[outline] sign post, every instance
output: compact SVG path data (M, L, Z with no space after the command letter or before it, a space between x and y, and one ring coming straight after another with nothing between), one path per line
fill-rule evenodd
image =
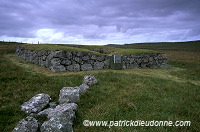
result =
M110 58L110 63L111 69L122 69L123 67L123 56L121 55L112 55Z

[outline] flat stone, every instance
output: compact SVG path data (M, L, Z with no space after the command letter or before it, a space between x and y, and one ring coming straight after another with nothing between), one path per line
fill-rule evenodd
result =
M52 50L51 55L52 57L57 58L64 58L66 55L64 51L62 50L58 51Z
M60 66L50 66L49 69L54 72L57 72L66 71L66 68L62 65L58 65Z
M86 70L92 70L93 68L91 64L85 64L81 65L81 70L85 71Z
M59 98L59 102L60 104L67 103L74 103L79 101L80 97L79 96L79 92L80 88L78 87L65 87L60 90Z
M104 63L102 62L95 62L94 65L94 69L103 69L104 65Z
M80 71L80 65L78 64L73 64L68 66L67 65L67 70L72 71Z
M100 56L96 58L98 59L96 60L100 61L100 62L105 60L105 56Z
M73 103L63 103L65 104L61 104L57 106L55 106L57 107L53 109L48 112L48 116L46 117L50 118L48 119L60 117L65 118L69 120L73 121L73 120L75 117L75 111L77 110L78 106L77 104Z
M40 93L42 94L38 94L33 97L28 101L24 103L21 105L21 109L27 113L34 113L39 112L46 106L47 106L50 100L50 96L48 94Z

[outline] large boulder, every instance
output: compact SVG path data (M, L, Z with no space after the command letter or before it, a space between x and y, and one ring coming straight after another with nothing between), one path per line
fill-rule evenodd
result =
M13 129L13 132L37 132L39 127L39 123L38 122L35 118L29 116L21 120L17 126Z
M92 70L93 68L91 64L85 64L81 65L81 70L85 71L86 70Z
M92 75L85 75L83 80L83 84L86 84L90 86L97 83L99 81Z
M40 93L42 94L38 94L33 97L28 101L24 103L21 105L21 109L27 113L33 113L40 112L43 108L47 106L50 100L50 96L48 94Z
M79 92L80 88L78 87L65 87L60 90L59 98L59 102L60 104L67 103L74 103L79 101L80 97L79 96Z

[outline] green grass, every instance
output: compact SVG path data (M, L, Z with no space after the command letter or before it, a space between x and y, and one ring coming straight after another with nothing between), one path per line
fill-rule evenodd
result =
M162 49L162 50L152 47L153 50L157 50L168 55L170 65L170 69L137 69L115 70L101 70L72 72L66 72L54 73L48 70L19 58L14 55L15 49L19 44L14 43L10 44L0 43L0 98L1 102L0 107L0 132L11 132L13 129L21 119L27 116L25 113L20 110L20 105L24 102L28 100L33 96L39 93L46 93L50 95L53 101L58 101L59 90L65 86L78 86L82 83L83 75L93 74L99 81L96 85L92 86L90 90L81 96L81 100L78 103L79 107L77 113L77 117L74 126L75 132L89 131L105 131L109 132L116 131L126 132L133 131L163 132L161 131L184 132L197 132L200 128L200 101L200 66L200 54L193 46L187 50L185 50L184 45L181 50L171 50L167 47ZM185 127L110 127L83 127L82 122L87 119L92 121L99 120L107 121L118 120L142 120L146 121L153 120L170 120L174 121L179 120L183 120L192 121L191 126ZM173 49L177 48L175 44ZM185 44L185 48L189 46Z
M118 54L128 56L134 54L135 55L146 54L159 53L159 52L151 50L143 49L123 49L118 51L113 53L114 54Z
M109 52L107 55L110 54L114 54L129 55L134 54L139 55L145 53L159 53L159 52L151 50L141 49L126 49L110 47L102 46L95 46L79 45L74 45L66 44L68 45L58 44L39 44L41 45L35 44L26 44L21 46L24 47L22 48L33 50L60 50L76 52L79 51L89 52L100 56L105 55L95 51L100 50L105 50Z

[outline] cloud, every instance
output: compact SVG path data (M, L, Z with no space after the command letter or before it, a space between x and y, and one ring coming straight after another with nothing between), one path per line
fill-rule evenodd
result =
M159 41L181 41L193 39L199 39L200 28L200 20L199 16L200 10L199 6L200 2L199 0L147 0L103 0L99 1L93 0L89 0L85 1L81 0L50 0L46 1L34 0L21 0L17 2L14 0L2 0L0 6L0 38L6 40L11 39L32 42L42 41L44 43L76 43L89 44L93 43L97 44L116 43L150 42Z

